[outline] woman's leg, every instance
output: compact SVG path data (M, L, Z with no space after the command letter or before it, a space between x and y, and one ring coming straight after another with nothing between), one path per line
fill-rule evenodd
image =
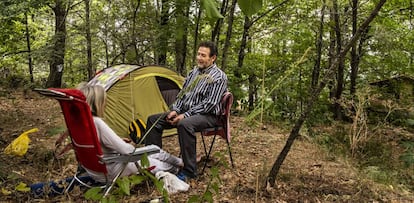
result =
M166 162L180 168L184 166L182 159L175 156L161 149L159 153L149 155L150 158L156 159L161 161Z

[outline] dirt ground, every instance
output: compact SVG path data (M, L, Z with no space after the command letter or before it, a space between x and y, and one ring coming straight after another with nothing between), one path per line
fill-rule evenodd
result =
M365 178L348 162L332 156L318 146L303 138L297 140L282 167L276 181L276 187L272 188L261 189L265 178L287 139L288 133L273 126L267 126L266 130L251 128L244 123L242 117L233 116L231 120L232 126L232 140L231 145L235 167L231 168L229 158L224 140L219 139L215 145L214 150L225 156L222 160L216 155L210 163L219 167L221 182L218 194L213 195L215 202L414 202L413 192L398 188L377 184ZM0 89L0 202L81 202L85 200L83 191L73 191L68 194L54 197L35 198L28 192L17 191L16 186L20 183L30 184L55 180L59 180L72 176L76 168L76 162L72 153L67 154L63 159L58 160L53 157L54 143L58 136L65 128L62 114L56 101L41 96L29 91L15 91ZM31 142L27 154L22 157L7 155L3 153L4 148L23 132L36 127L40 128L38 132L29 135ZM201 195L205 190L211 178L209 167L199 178L190 182L190 188L188 192L170 195L171 202L185 202L193 195ZM131 195L117 200L121 202L147 202L160 196L153 185L147 184L133 190ZM178 155L179 150L177 136L166 137L164 143L165 149L173 154ZM202 153L202 144L198 143L198 151Z

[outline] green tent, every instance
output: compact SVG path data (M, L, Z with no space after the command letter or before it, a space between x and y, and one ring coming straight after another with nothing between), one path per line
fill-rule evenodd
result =
M90 80L88 84L98 84L104 86L107 93L107 101L105 111L105 121L120 137L128 137L128 128L131 122L136 119L140 119L145 122L148 116L157 113L168 111L170 105L174 102L175 98L182 86L185 79L175 72L167 68L158 66L117 65L98 72L94 78ZM168 130L163 135L170 135L175 133L175 130Z

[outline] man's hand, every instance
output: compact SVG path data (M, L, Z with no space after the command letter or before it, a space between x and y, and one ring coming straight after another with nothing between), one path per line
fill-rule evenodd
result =
M176 116L171 118L171 119L168 120L167 118L167 122L171 123L169 124L176 126L174 125L178 125L176 124L183 119L184 119L184 114L180 114Z
M166 117L166 119L169 123L171 121L178 115L176 111L172 111L168 113Z

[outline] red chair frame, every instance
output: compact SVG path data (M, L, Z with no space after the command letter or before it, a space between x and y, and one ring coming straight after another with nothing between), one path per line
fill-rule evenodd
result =
M204 129L201 131L201 135L204 149L206 155L206 159L203 166L202 173L203 173L207 165L208 160L209 160L212 149L215 142L216 136L218 135L226 141L229 154L232 167L234 167L234 164L231 151L230 143L231 139L230 126L230 112L233 101L233 95L232 93L227 91L224 94L221 101L222 109L221 115L219 115L218 121L216 126L210 128ZM206 145L205 143L204 136L211 136L214 135L213 139L210 145L208 152L207 151Z
M126 164L134 161L138 169L139 167L136 161L140 160L143 154L150 154L157 153L161 150L153 144L145 147L137 148L131 154L125 155L116 154L109 156L104 156L102 151L89 105L87 103L85 97L81 91L76 89L66 89L50 88L48 89L34 89L39 93L45 96L57 99L61 107L65 121L72 143L72 147L74 150L78 164L78 169L71 182L66 188L65 192L67 192L76 181L85 186L92 187L80 180L79 176L87 169L95 172L104 174L106 178L106 184L100 187L104 188L104 198L108 195L116 180L121 175L122 171L111 181L108 177L108 172L106 167L106 163L119 162Z

